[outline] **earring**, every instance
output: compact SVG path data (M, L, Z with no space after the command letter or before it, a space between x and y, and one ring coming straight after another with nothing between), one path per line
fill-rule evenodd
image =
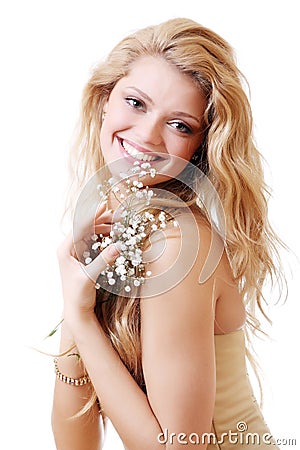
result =
M103 122L107 113L104 111L102 113L101 120L102 118L102 122Z

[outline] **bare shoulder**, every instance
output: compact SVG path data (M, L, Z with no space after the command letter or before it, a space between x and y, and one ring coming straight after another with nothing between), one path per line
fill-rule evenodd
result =
M178 226L168 225L163 232L154 233L150 248L146 251L147 270L151 275L142 290L141 297L154 299L158 305L162 299L171 299L174 308L177 303L179 311L183 306L193 310L197 309L198 318L205 317L209 310L214 310L217 301L222 298L234 297L241 301L237 285L225 249L224 241L198 208L193 208L189 214L182 214L177 218ZM142 304L142 310L149 310L148 306Z
M228 266L228 261L224 249L224 243L222 239L201 212L199 208L191 208L190 211L179 215L176 219L176 226L169 224L165 229L155 233L150 241L151 245L147 252L146 259L149 264L149 268L153 275L168 271L172 267L174 271L181 268L182 274L187 272L198 273L200 283L207 281L215 272L219 265Z
M145 253L147 268L150 275L142 289L141 296L142 300L141 304L142 320L149 314L160 315L163 310L165 314L169 307L173 315L176 310L179 318L185 315L188 322L197 318L200 324L202 320L208 328L211 324L214 301L214 284L215 276L219 270L219 266L223 264L224 247L222 241L206 219L199 213L191 211L191 213L183 214L177 218L178 226L168 225L163 231L153 235L150 248ZM143 301L151 298L152 302Z

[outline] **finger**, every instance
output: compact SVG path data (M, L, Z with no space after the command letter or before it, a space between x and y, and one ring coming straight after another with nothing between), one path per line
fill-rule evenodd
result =
M108 235L110 233L112 226L110 225L105 224L95 225L94 230L95 234L99 234Z
M88 243L83 240L79 241L80 242L75 243L74 239L74 235L71 231L65 238L58 248L57 250L57 254L60 260L64 260L70 256L78 260L80 260L83 252L86 248L88 244Z
M102 220L102 222L108 221L109 223L111 220L110 213L106 214L107 206L107 202L102 202L98 207L97 211L95 213L95 209L90 207L90 208L86 207L86 211L76 216L76 221L74 218L73 227L74 242L78 242L85 238L86 235L92 232L94 223L97 219L101 217L101 215L105 214L105 220Z
M104 236L110 235L109 234L112 229L112 225L110 224L97 224L99 225L95 225L91 226L87 232L86 236L83 239L86 244L89 244L91 239L95 234L99 235L101 234Z
M94 222L110 223L112 222L113 212L112 210L107 210L109 211L106 211L101 214L97 214L96 213Z
M99 204L98 209L97 207L96 214L94 215L99 216L97 215L102 214L106 211L107 207L107 200Z
M93 236L96 234L103 234L103 236L107 235L111 232L112 226L112 224L108 223L99 223L98 225L92 224L86 231L86 235L81 239L84 241L88 244Z
M110 266L120 254L120 247L118 243L110 245L103 250L91 263L83 267L89 277L90 277L95 283L101 271L104 271L108 263Z

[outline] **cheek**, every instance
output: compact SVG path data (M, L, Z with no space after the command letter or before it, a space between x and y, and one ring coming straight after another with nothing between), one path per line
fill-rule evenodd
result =
M174 139L169 139L168 146L168 153L171 155L182 158L183 159L189 161L198 147L198 140L196 143L194 140L184 139L180 139L180 141L176 138L172 138Z
M107 122L108 130L112 133L119 131L125 128L129 125L130 119L130 114L127 107L123 102L118 99L113 98L111 102L108 104L107 113Z
M114 140L116 134L126 128L128 124L128 120L125 114L120 110L118 114L113 114L108 111L103 122L100 133L100 138L101 148L105 153L107 146L112 144Z

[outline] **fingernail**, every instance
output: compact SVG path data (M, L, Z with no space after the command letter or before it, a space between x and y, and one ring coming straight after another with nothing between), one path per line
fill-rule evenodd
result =
M121 244L122 243L118 242L114 244L109 247L109 254L113 257L117 256L118 255L119 255L121 248L120 249Z

